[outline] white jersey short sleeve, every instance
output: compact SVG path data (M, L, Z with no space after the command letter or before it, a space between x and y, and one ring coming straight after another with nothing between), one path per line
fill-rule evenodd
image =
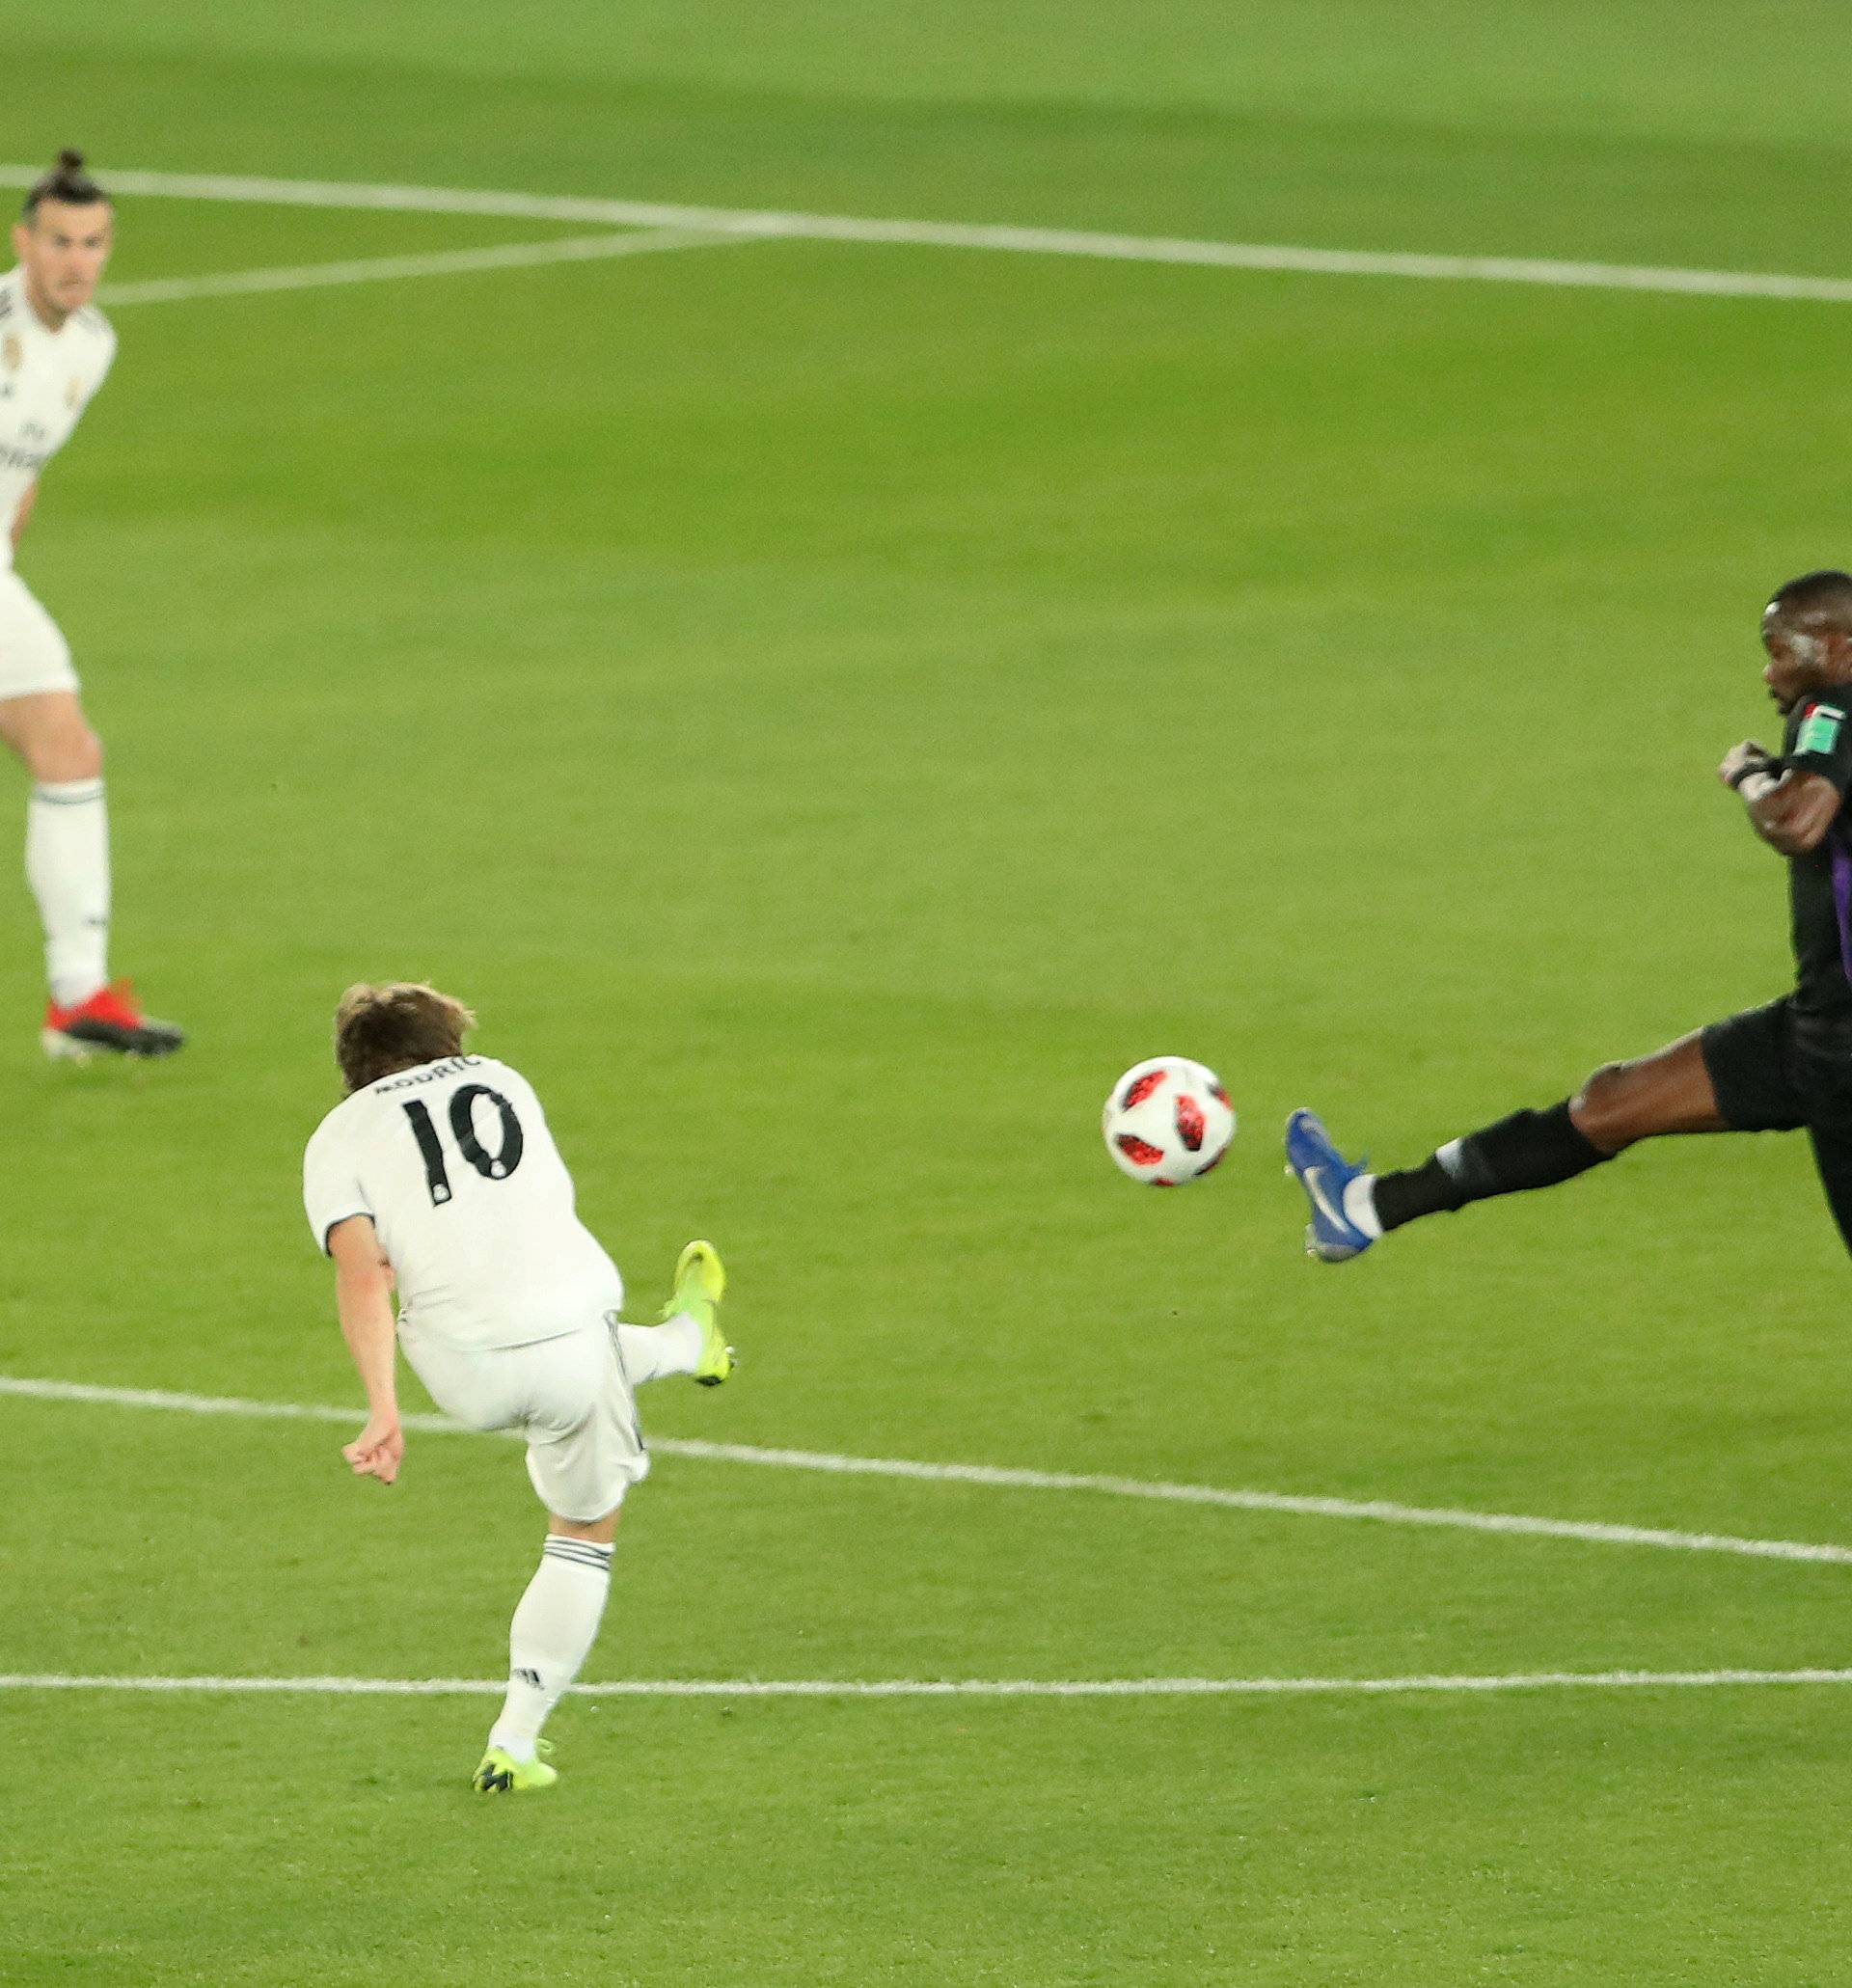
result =
M466 1350L529 1345L583 1329L622 1303L622 1281L609 1255L577 1218L574 1188L535 1093L519 1072L494 1059L462 1055L395 1074L347 1098L325 1118L309 1142L304 1160L304 1209L318 1245L326 1250L330 1229L350 1215L369 1214L398 1288L400 1334L409 1348L421 1341Z
M373 1213L359 1184L357 1163L350 1138L342 1136L344 1130L331 1113L311 1138L304 1158L304 1200L310 1224L326 1253L330 1233L341 1221L354 1215Z
M12 565L12 528L25 495L52 456L65 445L108 372L117 348L116 332L94 306L75 312L54 332L40 318L28 300L22 270L15 268L0 280L0 570Z

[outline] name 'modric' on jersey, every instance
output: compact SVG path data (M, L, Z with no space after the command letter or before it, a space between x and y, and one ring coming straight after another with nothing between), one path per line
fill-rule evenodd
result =
M74 312L58 331L52 331L30 306L23 272L16 268L0 280L0 570L12 567L12 528L24 498L45 465L69 437L110 368L117 347L116 334L103 314L92 306Z
M370 1215L398 1289L400 1336L410 1348L423 1339L473 1351L528 1345L575 1332L622 1305L622 1279L607 1252L577 1218L574 1187L533 1089L516 1070L495 1059L460 1054L390 1075L352 1094L327 1115L309 1141L304 1162L304 1206L317 1243L326 1251L330 1230L351 1215Z

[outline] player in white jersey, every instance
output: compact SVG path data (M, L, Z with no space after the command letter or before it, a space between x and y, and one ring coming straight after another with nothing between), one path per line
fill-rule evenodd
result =
M348 1093L312 1135L304 1159L305 1210L317 1242L335 1262L339 1320L368 1397L367 1428L342 1452L356 1473L394 1482L405 1450L395 1393L395 1337L434 1400L450 1417L478 1430L515 1429L526 1437L529 1477L551 1516L540 1565L512 1617L509 1689L473 1784L483 1793L546 1787L557 1779L540 1728L588 1655L606 1603L614 1533L623 1496L649 1469L633 1393L645 1380L680 1374L713 1386L726 1379L734 1361L714 1316L725 1276L713 1246L697 1240L683 1250L663 1324L646 1328L619 1321L624 1287L614 1264L576 1215L573 1185L532 1087L507 1064L462 1051L474 1016L462 1004L425 985L351 987L336 1014L336 1056Z
M68 645L53 620L13 570L13 560L34 504L41 469L68 438L110 368L116 349L115 332L91 302L111 248L113 209L75 151L68 151L29 192L12 237L18 264L0 281L0 740L22 760L34 782L28 807L25 870L45 928L49 995L41 1040L48 1054L83 1060L98 1049L138 1056L169 1054L184 1041L180 1029L144 1016L127 982L111 983L106 961L111 872L100 743L86 721Z

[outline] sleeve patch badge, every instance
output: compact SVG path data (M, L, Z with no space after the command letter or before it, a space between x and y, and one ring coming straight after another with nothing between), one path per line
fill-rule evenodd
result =
M1797 754L1829 754L1834 749L1844 721L1844 711L1827 704L1818 704L1810 708L1798 734L1795 749Z

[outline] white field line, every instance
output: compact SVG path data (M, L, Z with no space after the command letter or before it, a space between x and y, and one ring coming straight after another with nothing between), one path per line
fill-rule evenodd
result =
M646 228L694 229L719 233L972 250L1311 274L1514 284L1689 295L1852 303L1852 279L1523 258L1366 251L1181 238L1009 225L977 225L462 189L127 170L105 175L111 188L123 194L344 209L481 215ZM0 185L25 187L41 176L41 166L0 165Z
M1462 1695L1575 1690L1650 1690L1852 1684L1852 1669L1774 1670L1730 1669L1707 1671L1542 1672L1482 1675L1423 1675L1378 1677L1182 1677L1069 1679L623 1679L576 1684L573 1696L612 1698L978 1699ZM0 1674L0 1692L26 1691L367 1696L504 1696L506 1679L64 1675Z
M1607 1523L1245 1489L1106 1475L1059 1473L1024 1468L851 1456L688 1439L652 1439L650 1448L659 1455L833 1474L967 1484L993 1488L1078 1493L1279 1514L1559 1539L1592 1543L1852 1566L1852 1547ZM289 1403L0 1375L0 1396L236 1417L300 1420L354 1426L364 1419L355 1407ZM406 1415L407 1430L443 1433L471 1433L442 1415Z
M105 287L98 300L112 310L125 306L314 288L336 286L607 259L650 252L720 245L748 238L684 229L661 229L484 247L150 281Z

